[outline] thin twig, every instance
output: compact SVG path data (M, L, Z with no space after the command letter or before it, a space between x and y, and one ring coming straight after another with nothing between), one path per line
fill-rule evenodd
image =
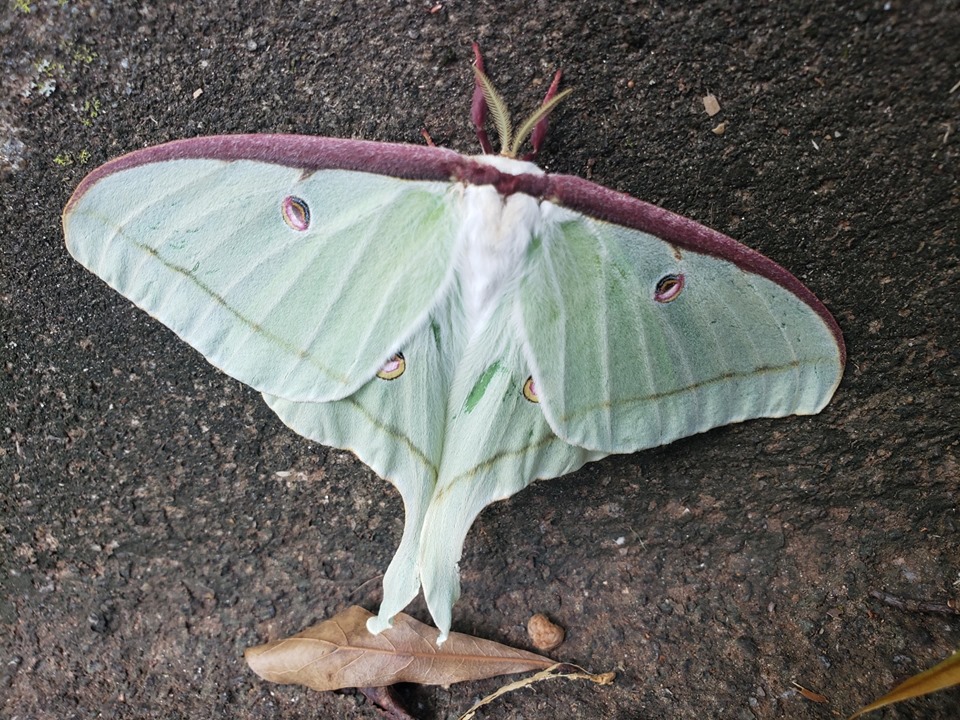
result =
M877 590L873 590L868 594L872 597L892 607L910 612L915 612L930 613L952 615L960 615L960 609L949 603L944 604L938 603L904 599L886 592Z

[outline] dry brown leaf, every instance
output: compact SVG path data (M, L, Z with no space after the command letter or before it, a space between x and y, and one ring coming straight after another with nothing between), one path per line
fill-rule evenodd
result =
M953 686L960 685L960 650L944 661L929 669L911 677L896 687L892 691L854 713L848 720L852 720L864 714L893 703L927 694Z
M289 638L246 649L244 656L251 669L265 680L283 684L299 684L322 691L353 687L377 687L402 682L443 685L505 674L542 670L554 664L550 659L528 652L456 632L452 633L439 649L436 644L439 631L401 612L394 617L394 626L376 636L367 631L366 622L373 614L357 605L352 607Z

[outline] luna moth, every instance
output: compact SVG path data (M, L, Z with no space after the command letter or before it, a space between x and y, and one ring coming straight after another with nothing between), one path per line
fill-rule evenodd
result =
M377 633L421 591L444 640L460 590L458 563L470 524L487 504L511 496L536 479L558 477L611 453L629 453L749 418L819 413L832 396L842 376L846 352L839 327L824 305L789 272L757 252L691 220L574 176L548 174L518 153L529 134L536 154L546 130L546 116L560 98L557 74L541 108L514 133L504 103L484 73L478 49L472 116L484 154L468 157L444 148L305 136L253 135L198 137L134 151L97 168L82 181L63 210L67 248L77 261L170 328L222 371L254 387L289 428L320 443L351 450L400 491L406 520L399 547L383 578L383 602L367 627ZM489 111L497 127L502 152L495 156L483 126Z

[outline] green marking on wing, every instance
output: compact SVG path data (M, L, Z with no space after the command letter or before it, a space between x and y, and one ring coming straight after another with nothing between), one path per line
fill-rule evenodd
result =
M500 361L498 360L485 369L470 391L465 401L465 411L468 413L472 411L482 398L490 382L494 376L501 368Z

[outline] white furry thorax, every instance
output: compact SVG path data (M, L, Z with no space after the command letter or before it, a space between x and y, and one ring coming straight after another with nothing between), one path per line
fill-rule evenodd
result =
M458 273L464 301L467 326L471 335L482 329L504 295L504 290L519 279L527 249L533 237L539 233L544 219L540 201L536 198L520 193L503 196L491 185L470 185L465 188L463 197L464 217L458 244ZM543 174L535 164L501 156L485 155L474 158L509 174Z

